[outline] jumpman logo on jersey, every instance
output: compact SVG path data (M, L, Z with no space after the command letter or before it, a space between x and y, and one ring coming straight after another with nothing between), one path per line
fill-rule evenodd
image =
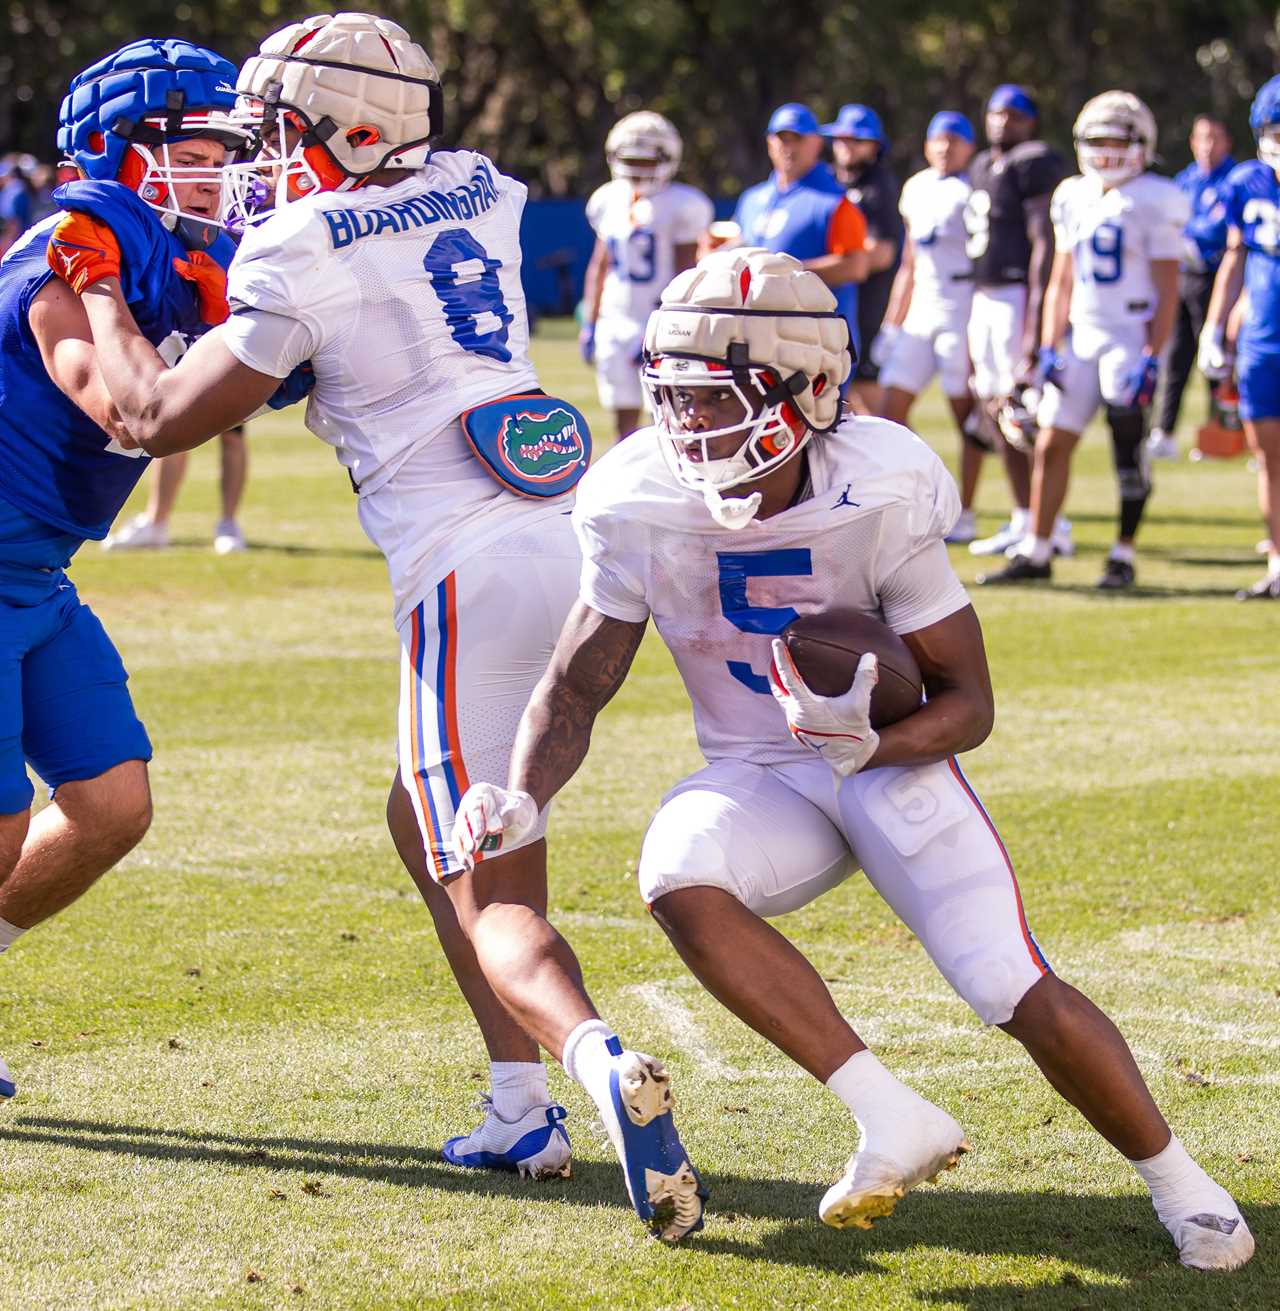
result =
M839 508L846 506L856 508L860 508L860 503L850 499L849 494L852 484L847 482L841 494L840 498L831 508Z

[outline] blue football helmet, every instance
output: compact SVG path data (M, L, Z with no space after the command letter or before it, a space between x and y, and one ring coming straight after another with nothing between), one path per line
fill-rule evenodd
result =
M1258 91L1252 103L1250 114L1250 124L1258 144L1258 158L1271 167L1280 171L1280 74L1269 79Z
M221 222L221 165L180 165L169 163L170 146L194 138L211 138L228 148L227 163L247 144L247 133L233 124L228 116L235 103L236 66L210 50L177 38L133 41L76 75L60 107L57 146L87 179L121 182L135 192L172 230L183 217L207 224ZM174 188L183 186L197 212L184 211ZM192 184L204 184L196 194L189 191Z

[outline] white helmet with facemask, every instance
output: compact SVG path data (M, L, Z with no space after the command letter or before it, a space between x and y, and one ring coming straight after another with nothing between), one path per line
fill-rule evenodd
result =
M1081 108L1073 130L1079 164L1083 174L1097 177L1108 186L1116 185L1144 172L1154 161L1157 131L1154 115L1143 101L1129 91L1111 90L1094 97Z
M672 123L661 114L651 111L638 111L627 115L616 123L606 138L605 151L612 179L627 182L637 196L650 195L668 185L674 178L679 168L682 155L682 141L679 133Z
M758 491L742 498L727 498L722 494L765 475L799 453L815 433L832 431L841 418L840 388L852 368L848 326L829 287L793 257L756 247L717 250L670 282L647 324L643 357L643 380L668 465L679 483L702 494L714 518L725 527L741 528L753 518L762 500ZM740 418L712 430L692 431L682 420L682 400L699 387L729 394L738 400ZM728 455L723 454L723 440L737 434L742 439Z
M431 141L442 130L442 98L437 72L426 52L397 23L362 12L313 16L271 34L239 71L236 118L257 132L261 148L256 161L237 170L239 205L249 223L267 216L272 206L320 191L344 191L360 186L381 169L418 169L427 162ZM274 196L262 195L267 186L273 187Z

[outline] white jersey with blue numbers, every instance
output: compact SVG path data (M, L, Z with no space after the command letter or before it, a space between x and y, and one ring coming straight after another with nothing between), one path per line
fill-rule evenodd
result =
M527 502L500 488L470 451L457 418L463 411L486 401L536 388L520 272L519 226L528 189L475 152L436 152L425 168L393 186L314 195L288 204L247 233L230 271L228 291L234 313L218 331L237 358L250 367L283 378L299 362L311 360L317 378L305 415L309 429L334 448L359 495L361 523L389 561L399 623L440 579L471 553L524 518L548 513L550 504Z
M909 178L902 188L899 206L912 247L912 295L906 323L908 330L932 330L940 320L966 317L972 297L972 262L966 251L965 208L972 190L966 174L944 175L929 167Z
M1191 213L1186 195L1171 181L1147 172L1105 191L1099 179L1083 174L1064 180L1055 190L1050 207L1057 249L1072 252L1073 276L1069 318L1072 325L1100 328L1148 322L1155 313L1157 294L1151 271L1152 260L1180 261L1184 248L1183 230Z
M767 683L772 640L796 615L847 609L879 617L900 634L918 631L968 605L967 593L950 566L943 538L953 527L961 506L955 484L937 456L907 429L880 419L849 417L832 433L814 438L807 448L812 495L777 515L732 532L715 523L700 496L676 483L664 461L656 429L639 430L596 462L580 484L574 520L583 557L581 600L610 617L637 624L652 616L681 673L693 706L698 742L708 761L726 758L764 764L812 758L791 736Z
M640 334L667 283L675 276L675 247L696 243L712 221L714 213L712 203L701 191L681 183L671 183L650 196L636 197L628 181L614 180L598 188L588 200L587 218L596 235L608 247L609 259L598 316L632 326Z

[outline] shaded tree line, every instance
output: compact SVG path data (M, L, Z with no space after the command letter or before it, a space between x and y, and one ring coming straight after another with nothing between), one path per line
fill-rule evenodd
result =
M923 126L937 108L959 108L977 119L989 89L1001 81L1024 81L1041 99L1046 137L1067 149L1074 112L1089 95L1113 86L1133 90L1149 102L1160 125L1162 149L1175 167L1186 160L1185 138L1195 113L1208 110L1231 124L1241 154L1250 153L1247 103L1258 86L1280 68L1280 18L1275 4L1256 0L1071 0L1056 6L1032 0L796 0L758 6L735 0L380 0L378 11L402 23L429 50L444 79L449 143L465 142L489 153L543 196L583 195L606 176L602 142L615 118L636 108L655 108L673 118L686 140L685 177L715 194L732 194L765 172L762 135L769 111L784 100L805 99L824 117L849 100L870 103L883 114L900 167L915 168ZM211 46L239 63L269 31L321 8L294 0L118 0L99 8L57 0L7 0L6 38L0 45L0 149L22 149L50 159L58 105L71 75L111 49L135 37L180 35Z

